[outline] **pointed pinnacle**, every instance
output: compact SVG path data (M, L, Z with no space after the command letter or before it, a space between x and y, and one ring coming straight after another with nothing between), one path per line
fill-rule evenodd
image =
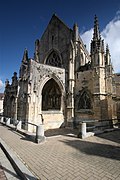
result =
M95 14L94 23L94 30L93 39L95 40L99 40L101 38L99 30L99 25L97 16Z

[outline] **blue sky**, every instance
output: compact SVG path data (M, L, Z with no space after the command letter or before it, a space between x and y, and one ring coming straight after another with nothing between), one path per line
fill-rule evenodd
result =
M6 78L8 78L10 81L14 71L19 72L19 69L23 55L24 48L27 48L29 53L29 57L33 58L34 50L34 43L37 38L40 38L46 27L51 18L52 14L56 13L71 29L76 21L81 35L86 44L91 37L92 27L93 29L94 15L96 14L99 20L100 30L105 38L109 40L109 36L107 37L108 30L111 26L110 22L114 23L114 28L112 29L112 33L115 32L115 34L120 33L120 0L99 0L101 1L95 0L76 0L72 1L68 0L46 0L42 1L38 0L1 0L0 9L0 92L2 92ZM120 37L117 37L117 45L120 41ZM117 31L113 29L117 26ZM106 29L108 24L110 26Z

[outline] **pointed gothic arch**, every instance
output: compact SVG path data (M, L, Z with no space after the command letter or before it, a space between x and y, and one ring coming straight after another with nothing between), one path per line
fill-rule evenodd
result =
M49 54L47 58L46 59L45 64L57 67L62 67L62 60L59 54L56 50L52 50Z
M47 81L42 90L42 109L43 111L54 110L60 110L61 108L61 99L62 93L60 88L56 81L53 79L51 79Z
M78 103L78 107L77 108L78 110L83 109L92 109L92 104L91 95L89 91L85 89L85 90L80 91Z

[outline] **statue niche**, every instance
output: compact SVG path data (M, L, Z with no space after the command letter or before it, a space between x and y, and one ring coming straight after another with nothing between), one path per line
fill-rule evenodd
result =
M60 110L61 106L61 91L58 85L55 81L56 80L50 79L45 85L43 88L42 93L42 109L43 111L54 110Z

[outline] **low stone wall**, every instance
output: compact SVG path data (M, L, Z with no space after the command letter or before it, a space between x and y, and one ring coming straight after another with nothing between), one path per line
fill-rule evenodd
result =
M45 130L50 129L58 128L61 127L61 126L64 122L64 118L62 113L56 113L58 112L54 113L56 112L52 113L53 112L49 113L43 113L43 115L44 123L43 121L45 128Z

